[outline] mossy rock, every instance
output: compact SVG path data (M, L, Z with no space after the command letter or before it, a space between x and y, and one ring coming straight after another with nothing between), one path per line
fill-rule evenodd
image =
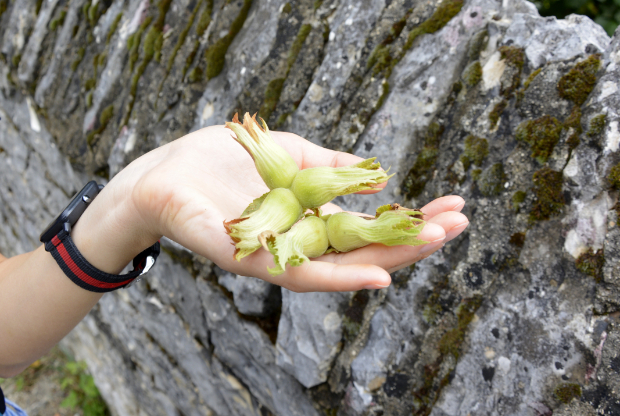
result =
M502 163L496 163L491 166L482 172L477 181L480 192L487 197L495 196L499 195L504 188L504 184L506 179Z
M600 66L600 55L595 54L578 63L566 74L561 78L557 85L560 96L566 99L573 101L576 105L580 106L584 103L596 84L596 74Z
M490 124L491 129L495 128L495 127L499 121L502 114L508 105L508 101L504 99L503 100L496 104L489 114L489 118Z
M464 167L467 171L472 163L477 166L482 166L482 164L489 152L488 147L488 143L486 139L477 137L472 135L468 135L465 140L464 145L464 151L460 159Z
M594 278L597 283L601 283L603 280L603 267L605 263L604 251L600 248L596 253L590 248L588 251L582 254L578 257L576 261L576 265L577 269L586 274Z
M612 168L607 176L607 180L609 183L612 189L620 190L620 162L613 167Z
M555 146L559 140L562 129L562 124L556 118L546 115L537 119L525 121L518 126L516 132L516 140L528 143L531 148L533 157L542 164L546 162L553 151Z
M534 186L533 191L536 198L530 214L530 220L534 221L547 220L553 216L561 213L562 209L565 204L565 200L562 190L562 182L563 184L562 172L555 171L547 167L545 167L534 173L533 178Z
M573 399L581 397L582 393L581 386L575 383L565 383L555 387L554 394L557 400L561 402L566 404L570 403Z
M479 61L475 61L467 66L462 75L463 80L468 86L473 87L479 83L482 77L482 69L481 65Z
M518 212L521 204L526 200L527 194L526 192L519 190L521 191L516 191L513 195L511 199L512 201L512 206L514 211Z
M605 128L606 122L606 114L599 114L591 119L589 129L587 135L590 137L595 137L601 134Z

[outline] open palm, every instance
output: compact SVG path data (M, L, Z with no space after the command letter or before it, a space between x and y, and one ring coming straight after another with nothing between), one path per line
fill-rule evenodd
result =
M197 131L158 149L137 160L118 176L141 178L133 189L134 200L142 216L147 220L155 234L164 235L193 251L210 259L222 268L241 275L254 276L295 291L347 291L388 286L390 282L389 272L405 267L431 254L465 229L468 223L467 217L459 213L465 203L458 195L439 198L422 209L428 222L419 238L432 243L415 247L406 246L386 247L376 243L349 253L329 254L298 267L287 267L286 272L278 276L271 276L266 269L273 266L272 254L261 249L239 262L233 259L234 247L223 226L223 221L238 218L251 201L269 191L256 170L252 158L231 136L232 132L222 126L214 126ZM322 148L290 133L272 132L273 139L288 151L301 169L319 166L347 166L361 161L359 157ZM329 203L323 211L335 212L341 209Z

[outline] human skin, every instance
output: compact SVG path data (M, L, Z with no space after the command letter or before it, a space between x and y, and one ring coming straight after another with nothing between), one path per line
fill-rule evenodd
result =
M282 275L271 276L267 269L274 266L272 255L261 249L238 262L233 257L235 249L224 229L223 222L237 218L251 201L268 191L248 153L231 136L231 131L221 126L213 126L195 132L146 154L133 162L112 179L93 201L73 228L72 237L83 256L94 266L105 272L117 274L138 254L164 236L213 261L220 267L240 275L254 276L296 292L321 291L350 291L388 287L391 281L389 273L408 266L428 256L462 232L468 226L468 219L460 212L465 202L459 195L438 198L422 208L427 224L418 238L432 243L421 246L403 246L387 247L375 244L347 253L330 253L298 267L288 267ZM50 254L41 245L37 250L6 259L0 256L0 377L9 377L17 374L50 349L76 325L103 295L87 291L74 284L66 277ZM363 159L350 154L324 149L290 133L272 132L274 140L288 151L301 169L320 166L340 167L357 163ZM336 205L328 204L322 208L325 213L341 211ZM374 190L360 193L379 192L383 185Z

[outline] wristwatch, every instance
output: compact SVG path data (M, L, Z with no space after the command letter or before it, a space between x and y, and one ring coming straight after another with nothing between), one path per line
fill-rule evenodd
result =
M40 236L40 241L45 243L45 250L50 252L64 273L76 284L84 289L95 292L107 292L131 285L134 280L148 272L154 264L160 252L160 243L156 243L139 254L133 260L133 271L123 275L115 275L104 272L91 265L81 254L71 238L71 229L92 201L104 187L91 180L71 201L58 217L49 224Z

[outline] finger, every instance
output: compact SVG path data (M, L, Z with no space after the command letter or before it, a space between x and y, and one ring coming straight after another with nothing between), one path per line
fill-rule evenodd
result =
M341 264L359 264L368 263L375 264L386 270L393 268L402 264L410 262L417 258L420 254L440 246L445 238L445 230L439 225L428 222L418 237L421 240L430 242L429 244L417 246L410 246L404 245L388 247L381 244L374 244L346 253L332 253L319 257L318 260L333 262Z
M409 266L428 257L441 248L449 241L453 239L461 233L469 224L467 217L461 213L449 211L438 214L429 220L429 224L435 224L440 226L444 229L446 238L444 240L432 243L424 247L417 257L404 262L393 267L387 270L391 273Z
M363 289L379 289L391 285L391 277L385 270L380 267L370 264L343 265L319 261L311 261L297 267L288 266L285 273L274 278L272 282L295 292L312 292L356 291Z
M461 197L457 195L451 195L438 198L432 201L423 207L421 211L425 214L424 219L428 221L431 218L440 213L448 211L453 211L460 212L465 204L465 200Z
M450 241L460 234L464 230L466 229L469 224L469 221L466 216L458 212L449 211L447 212L443 212L436 215L428 221L430 223L437 224L444 228L446 235L444 243Z
M342 212L343 210L338 205L331 203L327 203L321 207L321 212L322 210L323 215L336 213L338 212Z

